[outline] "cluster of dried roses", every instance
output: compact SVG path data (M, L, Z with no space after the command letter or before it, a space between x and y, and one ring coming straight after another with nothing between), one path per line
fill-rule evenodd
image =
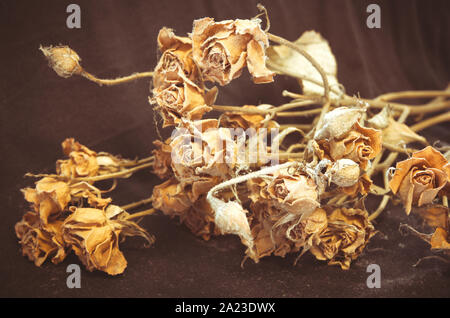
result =
M185 135L156 142L154 173L167 180L153 189L153 206L171 216L179 216L181 221L189 227L193 233L206 239L215 234L232 233L239 235L248 247L247 255L257 262L262 257L272 255L284 256L288 253L310 251L319 259L348 268L352 259L359 255L375 231L363 206L341 207L330 205L321 206L321 197L326 193L343 191L354 197L360 194L367 194L372 180L364 173L368 168L371 160L381 151L381 131L364 127L358 122L364 112L360 107L351 108L341 107L328 113L310 145L312 152L310 157L290 167L278 169L223 188L217 198L208 196L213 187L244 174L260 170L267 163L263 161L245 165L237 161L236 152L237 138L227 135L227 128L259 129L278 125L274 120L266 121L264 116L238 113L224 113L219 120L201 120L203 113L209 110L204 86L203 81L212 81L225 85L240 75L245 64L256 83L265 83L273 80L273 75L265 66L265 49L268 45L267 35L260 28L259 20L241 20L217 22L209 18L194 21L194 27L190 38L177 37L170 29L162 29L157 39L162 55L155 70L152 102L155 102L164 120L164 126L173 125L184 128L191 139L200 138L201 142L188 144L181 142ZM172 162L172 154L177 154L182 160ZM268 145L261 153L271 153ZM219 146L227 140L225 149ZM228 160L217 160L227 155Z
M68 160L57 161L57 175L48 176L37 182L36 189L24 189L26 200L32 203L33 209L15 226L25 254L39 266L52 253L54 263L61 261L70 247L90 270L96 268L111 274L121 273L127 265L117 245L119 235L142 235L150 242L154 239L129 219L130 215L100 196L100 191L91 184L101 176L105 179L130 176L135 170L152 166L154 173L165 181L155 187L150 200L154 208L172 217L177 217L196 235L208 241L212 235L237 234L246 248L246 257L257 262L265 256L274 255L283 257L289 253L297 253L299 257L308 251L318 259L348 270L352 261L360 255L376 231L371 221L382 211L394 193L398 195L408 215L414 208L435 231L433 235L422 234L411 228L412 232L429 242L433 250L450 250L448 201L450 182L450 166L446 155L429 146L391 167L399 153L414 152L404 146L414 141L428 146L427 140L404 123L412 109L408 105L384 103L383 98L405 97L386 94L372 100L350 97L340 90L336 75L337 65L328 43L315 31L307 31L294 44L262 30L260 19L215 21L209 17L194 21L192 33L187 37L176 36L171 29L162 28L156 41L162 54L154 72L140 73L112 80L98 79L80 66L78 55L68 47L40 47L52 68L62 77L81 75L101 85L113 85L144 77L153 76L150 102L162 117L164 127L175 127L170 139L154 141L153 160L131 169L134 163L103 153L96 153L69 139L62 144ZM217 87L207 88L206 83L218 83L223 87L242 74L246 67L256 84L272 82L275 72L300 79L303 95L287 92L285 96L296 98L293 102L277 107L267 105L235 107L214 105L218 91ZM318 115L303 131L299 125L280 125L274 118L288 115L287 109L322 104L321 109L290 113L294 115ZM440 96L437 101L421 106L429 112L443 110L450 105L443 98L450 96L449 92L423 91L422 95L429 97ZM383 197L378 209L369 216L363 200L369 193ZM302 133L302 141L286 148L286 136L294 132ZM385 172L385 188L375 185L371 177L378 172ZM204 114L213 110L226 111L217 119L203 119ZM449 113L433 119L429 124L448 120ZM266 139L268 130L275 131L269 146ZM269 39L282 45L269 47ZM383 108L377 113L372 113L372 108ZM442 205L436 204L437 198L442 199ZM249 130L255 138L247 138Z
M121 274L125 269L128 263L119 248L119 238L127 236L142 236L151 244L154 238L134 222L128 220L129 214L118 206L111 204L111 198L101 198L101 191L88 181L81 181L85 178L116 172L128 161L106 153L97 153L71 139L65 140L62 144L63 152L69 158L56 161L56 175L46 176L36 182L35 188L26 188L22 190L25 200L29 202L31 208L15 226L15 231L22 247L22 252L39 267L50 256L53 263L57 264L64 260L70 250L74 251L89 271L96 269L112 275Z

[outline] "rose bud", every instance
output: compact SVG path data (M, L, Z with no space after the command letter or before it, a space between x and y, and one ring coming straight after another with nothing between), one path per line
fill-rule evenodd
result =
M360 169L358 164L353 161L349 159L338 159L333 165L326 173L329 178L329 182L333 183L340 187L348 187L353 185L358 182L360 174Z
M60 76L64 78L70 77L74 74L80 75L82 71L82 68L79 63L81 59L76 52L69 48L68 46L44 47L41 46L40 49L45 56L49 62L49 66Z

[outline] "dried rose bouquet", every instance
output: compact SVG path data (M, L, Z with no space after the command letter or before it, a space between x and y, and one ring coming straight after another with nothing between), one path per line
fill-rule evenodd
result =
M265 8L258 6L262 13L255 18L219 21L209 18L194 20L192 33L187 36L176 35L172 29L163 27L156 38L161 57L154 70L115 79L99 79L84 69L76 52L65 46L39 48L57 74L64 78L80 75L101 85L114 85L142 78L152 77L149 102L162 119L162 127L173 127L172 136L154 141L153 156L139 160L129 160L107 153L94 151L68 137L61 145L65 158L57 161L55 174L30 176L40 178L33 188L22 189L30 209L16 225L15 230L24 254L39 267L50 256L52 263L60 263L72 250L89 270L100 270L114 276L126 270L126 260L119 248L120 239L127 236L142 236L150 245L155 239L135 221L159 211L171 217L176 217L196 235L208 241L214 235L237 234L246 249L243 261L249 258L256 262L267 255L283 256L294 252L298 259L307 251L319 259L347 270L377 232L372 222L390 202L403 204L406 213L417 213L435 232L426 235L403 223L400 228L426 240L434 251L449 255L450 239L448 199L450 184L449 146L434 147L418 132L432 125L450 120L450 91L413 91L390 93L369 99L347 95L337 77L337 62L327 41L315 31L304 32L294 43L269 33L270 24ZM266 104L238 106L215 105L218 86L232 85L232 81L241 76L246 68L255 84L273 83L276 74L287 75L298 79L300 93L283 91L283 95L292 98L291 102L278 106ZM162 181L148 198L119 207L104 195L114 188L117 179L130 177L135 171L150 168ZM380 198L379 207L370 213L363 203L368 195ZM429 102L423 105L400 104L395 100L429 98ZM106 190L97 189L95 182L114 179L114 186ZM126 212L151 202L153 208L132 214ZM219 118L203 118L210 111L220 112ZM294 123L298 117L310 118L308 124ZM292 124L278 124L279 118L289 118ZM384 185L376 185L373 180L379 174ZM396 162L397 158L405 155L409 158ZM441 113L436 116L422 119L432 113ZM260 17L265 15L265 30Z

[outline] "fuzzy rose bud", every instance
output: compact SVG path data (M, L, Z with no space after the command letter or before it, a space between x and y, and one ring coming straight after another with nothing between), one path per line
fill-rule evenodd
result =
M340 187L347 187L352 186L357 183L360 175L360 169L358 164L353 161L349 159L338 159L333 165L326 173L329 177L330 182L335 184Z
M69 48L68 46L44 47L41 46L40 49L45 56L49 62L49 66L60 76L64 78L70 77L74 74L80 75L82 71L82 68L79 63L81 59L76 52Z
M232 80L240 76L244 67L247 66L249 71L252 76L255 83L265 83L272 82L274 73L268 70L265 65L265 50L269 44L267 34L260 28L260 19L244 20L239 19L216 22L211 18L204 18L194 21L192 36L193 46L193 57L202 70L206 79L211 81L220 83L222 86L227 84Z
M449 192L444 188L450 180L450 165L443 155L432 147L428 146L422 150L412 154L411 158L397 163L395 172L389 184L389 186L394 194L398 192L405 208L406 213L409 214L413 205L420 206L431 203L440 191Z

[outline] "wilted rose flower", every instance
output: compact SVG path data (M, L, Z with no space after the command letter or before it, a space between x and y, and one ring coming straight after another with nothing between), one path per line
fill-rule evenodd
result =
M317 186L314 180L310 176L305 173L298 173L292 174L281 172L267 185L267 197L271 202L275 208L292 214L308 216L311 213L319 206Z
M65 182L54 179L55 178L46 177L36 182L36 189L28 188L22 189L26 201L27 201L33 204L34 210L39 216L43 223L46 224L49 222L49 218L59 215L67 206L67 205L71 200L71 191L69 185Z
M34 262L36 266L41 266L49 255L55 254L52 258L52 262L56 264L62 261L66 256L64 245L61 234L61 229L62 221L55 221L45 226L42 225L38 214L34 212L27 212L19 222L15 226L15 231L21 245L21 249L24 256L27 256L29 260Z
M171 164L171 152L172 150L170 146L170 138L165 143L159 140L156 140L152 143L157 147L152 152L155 157L153 168L153 173L157 175L159 178L164 179L172 175Z
M337 208L329 212L327 217L328 221L328 226L318 235L318 239L314 243L310 250L315 257L320 260L329 260L328 264L332 265L339 264L343 270L349 269L351 261L357 258L361 253L367 244L369 240L375 233L374 227L368 219L368 215L367 211L360 209Z
M212 109L208 104L212 104L215 98L215 94L210 100L210 96L205 94L203 89L200 88L187 82L177 83L169 83L171 82L155 87L153 90L153 97L150 101L158 104L157 108L164 120L163 127L165 127L180 123L182 118L190 120L200 120L204 114Z
M105 152L100 152L98 153L94 151L74 140L74 138L67 138L62 143L63 153L70 158L68 159L56 161L56 170L59 175L70 178L84 177L100 175L119 171L123 165L130 162L130 160L120 158Z
M198 68L192 58L192 40L187 37L180 37L175 35L172 29L163 27L160 31L157 38L159 50L163 53L154 71L153 82L154 87L158 87L162 85L166 82L173 83L181 83L185 81L190 82L191 85L196 85L202 87L201 78Z
M244 20L228 20L219 22L215 22L213 18L202 18L194 21L193 31L191 36L193 43L193 57L200 67L206 79L211 81L220 83L222 86L227 84L232 80L240 76L243 68L247 65L249 71L252 76L255 83L265 83L272 82L274 73L268 70L265 65L265 50L269 44L267 34L260 28L260 19Z
M212 109L208 106L214 103L217 93L217 89L206 90L199 70L192 57L192 42L189 38L176 36L171 29L162 28L158 36L158 46L163 53L155 69L153 79L153 96L149 102L158 104L157 108L164 120L163 127L180 123L180 118L185 118L189 120L200 120L204 114Z
M321 159L325 158L332 161L336 161L343 158L352 160L360 165L362 170L367 170L369 166L370 160L375 158L380 152L382 148L381 133L379 130L363 127L357 122L355 122L350 131L341 138L321 139L316 140L312 143L315 151Z
M446 193L448 192L446 186L450 180L450 165L443 155L432 147L429 146L420 151L413 153L411 158L397 163L394 175L389 183L390 188L394 194L398 193L404 205L406 213L409 214L413 205L420 206L431 203L441 190Z
M327 219L326 212L322 209L318 208L307 217L302 220L297 218L278 227L276 225L281 218L286 214L282 213L268 216L262 210L265 205L255 204L251 206L256 220L252 220L251 228L255 243L255 251L258 258L273 255L284 257L288 253L298 252L302 248L302 254L308 250L312 245L316 237L327 225Z
M164 212L164 214L171 215L179 215L187 211L191 207L192 203L187 194L184 190L183 187L176 179L172 178L172 179L167 180L161 184L154 187L153 192L152 199L152 203L153 207Z
M237 163L237 145L229 129L225 128L219 128L217 120L203 120L194 122L186 129L182 128L174 132L170 145L172 149L172 168L177 179L181 181L198 177L202 175L215 176L226 178Z
M131 236L138 235L146 238L148 242L152 243L153 239L147 232L132 221L108 219L105 212L99 209L87 208L78 208L72 207L72 213L64 222L62 226L64 240L74 251L89 271L93 271L95 269L103 271L111 275L115 275L123 273L127 265L127 261L122 253L119 249L119 235Z

